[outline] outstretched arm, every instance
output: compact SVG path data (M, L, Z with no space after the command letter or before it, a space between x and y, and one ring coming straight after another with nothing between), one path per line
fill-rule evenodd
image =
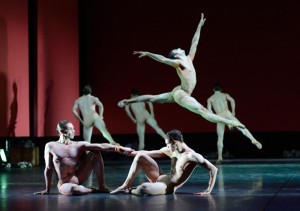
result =
M46 186L46 189L43 191L37 192L33 194L38 195L45 195L50 193L50 189L51 185L52 177L53 168L52 161L53 158L51 153L50 152L50 148L49 144L46 144L45 147L44 158L45 156L45 167L44 174Z
M133 149L126 147L118 146L106 143L97 144L95 143L89 143L88 142L84 143L85 146L85 150L90 151L105 151L116 152L122 154L128 155L134 151Z
M173 59L175 60L167 58L161 55L148 52L142 51L134 51L133 53L134 55L137 54L139 55L139 59L140 58L147 56L151 58L152 59L167 65L171 66L175 68L179 66L179 60L175 59Z
M189 54L190 59L193 61L193 59L194 59L197 48L198 43L200 38L201 29L204 24L206 19L205 20L204 15L205 14L201 13L201 18L195 33L193 38L192 41L190 49Z
M200 165L209 171L209 179L208 188L204 191L195 193L193 194L200 195L205 195L210 194L215 184L217 173L218 169L210 162L201 155L197 153L194 154L195 158Z

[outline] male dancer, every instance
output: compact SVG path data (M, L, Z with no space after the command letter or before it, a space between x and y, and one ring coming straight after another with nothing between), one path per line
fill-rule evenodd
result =
M57 186L60 193L64 195L81 195L94 192L103 193L107 193L111 190L105 186L104 173L104 166L102 157L100 151L107 151L118 152L122 154L130 153L134 150L105 143L101 144L94 144L84 141L71 141L74 137L75 132L73 124L67 120L63 120L58 123L57 128L59 135L59 140L55 142L50 142L45 145L45 150L44 154L45 160L45 167L44 174L46 186L46 190L34 193L44 195L50 193L52 179L53 167L56 172L57 178L58 179ZM88 188L82 185L88 178L93 170L96 174L99 185L98 189L92 187Z
M214 89L214 94L208 98L207 103L207 107L210 112L214 110L217 115L231 120L239 121L235 116L235 101L228 93L224 93L223 94L222 89L220 84L215 84ZM221 163L223 159L222 155L223 149L223 140L224 136L225 126L224 124L217 123L217 128L218 142L217 140L218 155L217 164ZM238 128L245 136L251 140L252 144L257 145L255 146L259 149L263 148L262 147L261 143L259 142L255 139L247 128ZM231 102L230 103L231 111L229 109L227 101Z
M160 149L161 150L143 151L137 151L131 152L131 155L135 156L127 177L122 186L111 192L112 194L121 193L130 193L137 195L142 195L146 194L151 195L172 194L188 180L188 179L198 164L209 171L209 179L208 188L203 191L194 193L198 195L205 195L210 194L214 186L218 169L201 155L190 148L185 144L181 132L177 130L171 130L167 135L166 144L167 146ZM171 171L167 174L163 174L157 163L155 162L153 158L159 158L167 156L171 158ZM142 169L143 169L149 181L140 185L136 188L130 190L133 180Z
M188 55L185 54L185 51L179 48L171 51L168 58L164 57L164 56L148 52L140 51L134 51L133 55L134 54L138 54L140 58L147 56L157 61L170 66L174 67L181 81L181 85L177 86L170 92L157 95L145 95L139 96L135 98L122 100L118 104L119 107L123 107L130 104L138 102L170 103L176 103L185 108L195 113L200 115L207 120L214 123L221 123L229 126L230 127L238 127L245 128L239 121L229 120L218 116L210 112L195 99L191 96L194 89L196 85L196 72L193 64L193 60L196 52L202 26L204 25L205 21L203 13L202 12L201 18L196 31L192 40L190 50Z
M136 130L138 135L139 141L139 145L138 150L143 150L145 146L145 123L146 123L152 127L163 139L166 139L166 135L162 129L158 126L157 122L154 117L154 111L153 104L150 102L147 103L148 107L149 107L149 111L147 110L146 105L144 102L138 102L140 103L135 103L128 105L125 106L125 110L130 119L136 124ZM133 89L131 92L131 97L134 98L140 95L137 89Z
M114 141L111 135L108 131L106 127L105 123L103 119L104 108L103 105L99 99L91 94L92 93L92 89L90 85L86 85L83 90L83 95L77 99L75 100L72 111L76 118L80 121L83 126L83 136L84 140L90 142L91 140L92 133L93 129L93 127L95 127L102 133L103 137L109 141L109 143L116 145L120 145ZM98 106L99 110L99 115L96 111L96 106ZM83 118L81 118L81 117L77 111L79 109L81 114Z

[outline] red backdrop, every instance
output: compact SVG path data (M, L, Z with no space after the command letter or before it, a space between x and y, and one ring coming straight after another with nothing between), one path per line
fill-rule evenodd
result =
M47 1L38 1L38 56L37 60L38 64L38 82L37 86L38 90L37 109L37 134L34 136L57 136L56 125L61 119L69 119L74 123L76 128L79 128L79 124L71 112L74 100L78 97L79 83L79 58L78 23L78 5L77 1L69 0L59 1L61 0ZM29 86L28 53L28 1L20 0L13 0L9 1L1 0L0 3L0 96L1 100L0 107L0 136L30 136L29 124ZM75 135L79 135L78 129ZM29 83L36 83L32 81Z
M94 87L94 94L98 96L105 106L105 120L110 131L114 133L135 133L135 127L123 109L117 108L117 102L124 98L129 98L131 88L138 88L143 93L151 93L156 94L169 91L180 82L173 69L148 58L139 59L131 54L135 50L143 50L166 55L174 48L180 47L188 51L190 46L191 40L201 16L201 12L205 13L207 20L203 29L194 62L197 71L198 83L193 96L206 106L206 100L213 93L212 88L213 84L217 82L222 83L224 92L228 92L236 101L236 116L252 131L299 131L298 114L297 109L300 105L298 97L300 78L299 80L300 26L298 22L300 16L298 10L300 3L283 2L278 0L268 1L240 1L236 0L216 2L212 1L183 1L155 1L88 1L87 59L87 67L86 71L87 81ZM155 111L159 125L165 130L177 128L187 132L215 132L215 125L206 121L200 117L176 105L164 104L155 104ZM147 132L154 132L151 128Z
M158 1L102 1L94 0L86 1L84 9L78 7L78 2L71 0L38 1L38 130L36 135L41 136L56 135L55 126L60 119L70 119L78 129L80 125L71 112L74 99L78 97L79 83L79 67L78 9L84 10L86 26L80 29L85 35L85 56L82 61L86 64L81 71L85 81L91 84L94 90L94 95L98 96L105 106L104 118L110 133L135 133L135 127L123 110L117 107L118 101L129 96L131 88L138 88L143 93L151 93L156 94L169 91L180 82L173 69L146 58L139 59L131 54L135 50L145 50L166 55L171 49L180 47L188 51L194 32L203 11L207 20L202 32L194 64L197 71L198 83L193 96L206 106L206 100L212 93L212 87L215 82L222 83L225 92L232 94L236 101L236 115L252 131L299 131L298 122L299 115L297 109L300 105L298 97L299 87L300 46L299 3L292 3L276 0L258 1L241 1L235 0L218 2L198 1ZM28 49L28 2L22 0L0 1L0 130L0 136L14 135L29 136L29 92ZM160 126L166 131L173 128L178 128L185 132L215 132L215 125L188 111L174 104L155 104L156 117ZM151 128L146 132L154 132Z
M1 0L0 3L0 136L14 136L16 135L29 136L29 81L28 58L28 9L26 0L7 1Z

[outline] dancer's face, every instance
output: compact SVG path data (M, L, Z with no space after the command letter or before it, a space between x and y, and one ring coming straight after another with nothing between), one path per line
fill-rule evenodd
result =
M67 138L73 139L75 135L75 131L74 127L72 123L68 123L65 127L64 131L63 132L64 136Z
M167 139L165 140L167 147L171 149L171 151L174 151L178 149L177 142L179 141L169 140L171 139Z

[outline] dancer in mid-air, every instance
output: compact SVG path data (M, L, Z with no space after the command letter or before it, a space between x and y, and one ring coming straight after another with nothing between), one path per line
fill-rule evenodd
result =
M185 108L195 113L200 115L207 120L214 123L221 123L229 126L230 127L239 127L244 128L244 125L237 121L233 120L229 120L222 117L216 115L209 111L203 106L194 98L191 96L197 82L196 77L196 72L194 67L193 62L197 48L198 42L199 42L201 29L204 24L206 19L205 19L203 14L201 14L201 18L196 31L193 37L189 53L187 56L185 53L185 51L179 48L171 51L168 58L161 55L143 51L134 51L133 55L134 54L138 54L140 58L147 56L157 61L170 66L174 67L181 81L181 85L177 86L170 92L157 95L142 95L135 98L121 100L118 104L119 107L123 107L130 104L138 102L168 103L176 103Z
M231 120L239 121L235 116L235 101L228 93L224 93L223 94L222 89L220 84L215 84L214 89L214 94L208 98L207 103L207 108L211 113L214 110L217 115L225 118ZM223 149L223 140L224 136L225 126L224 124L217 123L217 128L218 142L217 140L218 155L217 164L221 163L223 159L222 155ZM251 140L252 144L253 144L259 149L263 148L262 147L261 143L256 140L247 128L238 128L245 136ZM228 101L230 102L231 111L229 110Z

